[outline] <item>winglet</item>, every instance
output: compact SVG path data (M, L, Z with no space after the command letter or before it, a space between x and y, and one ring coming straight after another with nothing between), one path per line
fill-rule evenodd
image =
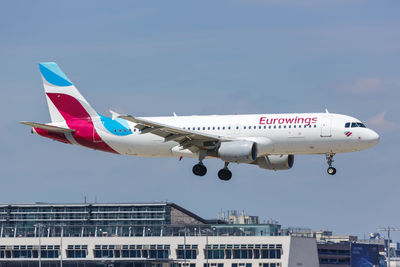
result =
M328 115L329 113L329 112L327 108L326 107L325 111Z

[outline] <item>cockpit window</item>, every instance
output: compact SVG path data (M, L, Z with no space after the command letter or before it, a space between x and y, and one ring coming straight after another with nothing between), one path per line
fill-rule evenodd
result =
M366 127L363 123L359 122L352 122L351 124L351 128L362 127L362 128L366 128ZM350 127L350 123L349 122L345 124L345 127L348 128Z

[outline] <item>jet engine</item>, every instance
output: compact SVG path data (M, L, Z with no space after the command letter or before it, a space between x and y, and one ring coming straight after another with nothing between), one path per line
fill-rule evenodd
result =
M245 163L249 163L255 161L257 158L257 146L255 142L249 141L242 140L238 141L229 141L221 143L218 149L218 155L222 160L226 162Z
M267 155L269 156L264 156L257 158L256 164L261 168L265 169L274 170L285 170L289 169L293 166L294 162L294 155Z

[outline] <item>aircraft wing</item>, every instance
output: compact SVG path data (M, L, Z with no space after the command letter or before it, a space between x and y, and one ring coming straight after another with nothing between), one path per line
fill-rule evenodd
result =
M194 131L188 130L177 127L164 124L152 121L147 119L139 118L128 115L119 115L118 117L125 119L132 122L136 123L136 127L141 131L141 134L150 133L157 135L164 138L164 142L173 141L178 142L181 146L180 150L188 149L194 152L198 151L200 149L209 149L214 148L220 141L224 141L233 140L222 136L215 135Z
M36 128L38 128L54 132L63 133L71 133L76 131L71 129L54 126L50 125L37 123L31 122L22 121L19 123L26 125Z

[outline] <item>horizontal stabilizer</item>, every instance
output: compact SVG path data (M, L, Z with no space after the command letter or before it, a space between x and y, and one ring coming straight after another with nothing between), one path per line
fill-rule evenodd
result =
M71 129L54 126L50 125L37 123L31 122L22 121L19 123L26 125L36 128L38 128L54 132L63 133L71 133L76 131Z

